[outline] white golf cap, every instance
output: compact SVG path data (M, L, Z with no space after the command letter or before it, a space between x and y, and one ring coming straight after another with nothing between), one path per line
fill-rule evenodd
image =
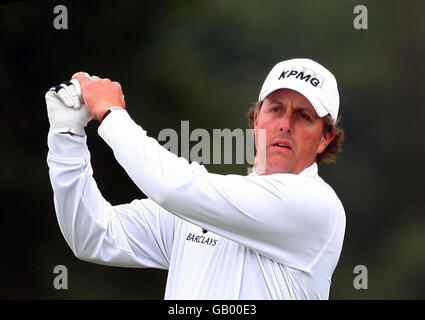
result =
M339 94L336 80L332 73L318 63L310 59L298 58L280 62L275 65L266 78L260 92L259 101L261 102L271 93L279 89L291 89L297 91L310 101L316 112L319 117L323 117L330 114L335 123L337 118L339 109Z

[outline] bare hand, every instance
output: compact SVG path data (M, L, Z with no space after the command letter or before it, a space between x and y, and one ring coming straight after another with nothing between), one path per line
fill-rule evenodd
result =
M78 79L80 83L82 91L82 95L84 102L92 116L99 121L101 121L108 108L116 105L125 109L125 102L122 91L121 85L117 82L113 82L109 79L102 79L93 75L90 80L83 72L78 72L71 77L77 79Z

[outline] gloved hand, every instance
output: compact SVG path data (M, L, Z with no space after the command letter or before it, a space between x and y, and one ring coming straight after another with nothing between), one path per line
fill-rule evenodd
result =
M80 136L84 136L85 132L84 129L93 118L89 112L82 98L80 83L77 79L72 79L72 80L51 88L45 95L48 116L51 129L57 133L71 133Z

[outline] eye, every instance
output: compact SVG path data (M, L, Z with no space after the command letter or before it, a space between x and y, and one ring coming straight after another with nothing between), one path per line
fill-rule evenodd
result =
M280 111L280 107L276 106L274 108L273 106L271 110L273 111L271 112L279 112Z
M300 111L298 114L300 118L307 120L311 120L310 119L309 115L304 112Z

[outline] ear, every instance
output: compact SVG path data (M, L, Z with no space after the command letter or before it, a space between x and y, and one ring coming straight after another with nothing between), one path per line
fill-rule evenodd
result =
M258 125L258 111L255 111L254 114L254 129L256 129Z
M254 114L254 122L253 120L254 128L254 140L255 150L258 150L258 136L257 132L258 126L258 111L255 111Z
M335 131L331 131L323 135L321 139L317 153L320 154L321 154L332 141L335 137Z

